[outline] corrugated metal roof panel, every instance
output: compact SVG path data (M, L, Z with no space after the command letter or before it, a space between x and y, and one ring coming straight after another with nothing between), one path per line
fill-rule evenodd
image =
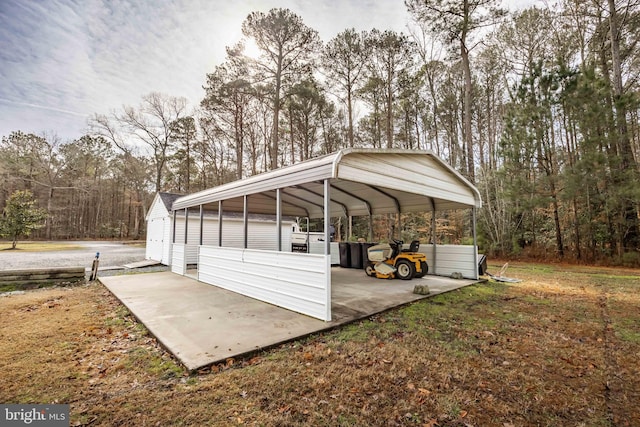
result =
M223 211L238 212L243 210L243 195L249 195L249 211L253 213L274 214L276 209L275 189L282 189L282 210L284 215L298 216L323 217L323 180L330 179L335 188L331 193L331 215L366 215L370 212L376 214L432 210L432 205L438 210L477 207L482 206L479 191L456 171L430 151L390 149L346 149L335 153L182 197L174 202L173 208L178 209L214 203L223 199Z

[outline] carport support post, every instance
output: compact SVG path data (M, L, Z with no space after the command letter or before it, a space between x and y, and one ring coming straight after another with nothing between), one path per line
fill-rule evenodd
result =
M325 255L330 255L330 183L328 179L324 179L324 224L325 252L324 250Z
M172 237L172 244L176 243L176 226L177 212L175 209L173 212Z
M200 218L199 229L199 245L202 246L203 244L203 222L204 210L203 205L200 205L200 215L199 220Z
M223 220L223 203L221 199L218 203L218 246L222 248L222 240Z
M478 252L477 241L476 218L476 208L475 205L472 209L472 228L473 240L474 250L473 254L474 258L474 279L478 280Z
M310 219L307 215L306 220L306 252L309 253L310 253L310 230L309 232L310 224Z
M184 244L187 245L188 241L188 208L185 208L184 210L185 214L185 218L184 237Z
M276 191L276 217L277 235L276 233L277 239L277 250L282 252L282 214L281 210L282 206L281 194L281 190L279 187Z
M248 196L245 194L243 197L243 234L244 232L243 248L246 249L248 248Z
M432 199L432 209L431 228L431 232L433 248L432 257L432 266L431 270L434 275L436 274L436 254L437 250L436 223L436 214L435 203Z

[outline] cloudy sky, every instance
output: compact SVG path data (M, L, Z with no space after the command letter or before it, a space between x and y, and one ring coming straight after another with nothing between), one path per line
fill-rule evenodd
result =
M144 94L154 91L187 98L194 108L205 94L202 88L207 73L224 60L225 48L241 38L241 23L251 11L267 11L274 7L288 8L302 17L305 23L318 31L322 40L326 42L345 29L368 30L372 28L405 31L409 18L402 0L86 0L0 0L0 136L7 136L14 130L59 136L64 141L80 137L87 131L87 117L95 113L106 113L123 105L137 105Z

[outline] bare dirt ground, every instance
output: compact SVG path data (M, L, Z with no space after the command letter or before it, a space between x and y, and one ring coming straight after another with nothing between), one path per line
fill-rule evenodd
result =
M518 284L488 283L462 289L422 301L331 332L315 336L189 374L182 369L101 285L48 289L0 298L0 403L70 403L73 426L259 425L392 426L640 426L640 271L536 264L511 265L506 275L526 280Z

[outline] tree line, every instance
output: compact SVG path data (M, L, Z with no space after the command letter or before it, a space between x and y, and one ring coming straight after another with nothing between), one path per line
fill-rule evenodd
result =
M49 215L40 237L141 237L144 232L144 216L155 191L193 192L350 147L430 149L443 158L481 189L484 205L478 214L481 249L493 255L511 256L521 254L578 260L639 263L638 190L640 38L640 0L565 0L546 8L533 7L508 14L497 0L405 0L412 20L408 32L346 29L325 43L299 16L285 8L251 13L242 24L243 40L227 48L226 59L202 79L205 95L197 109L190 109L185 99L155 92L145 95L138 106L129 106L90 118L90 134L65 143L53 136L25 134L18 131L2 138L0 149L0 201L16 190L32 190Z

